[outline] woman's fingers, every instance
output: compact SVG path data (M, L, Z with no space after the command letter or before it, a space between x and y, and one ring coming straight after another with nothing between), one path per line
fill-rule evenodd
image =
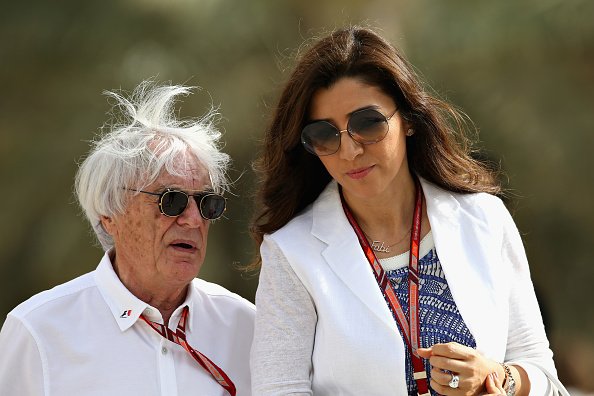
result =
M470 362L465 360L460 360L453 358L433 355L428 359L432 367L437 368L442 370L446 370L454 372L468 371Z
M487 392L486 396L505 396L506 394L501 381L498 377L497 372L493 372L488 375L485 382L486 386L486 392Z
M453 373L441 370L434 367L431 371L431 379L435 381L437 383L443 386L448 386L449 388L449 384L452 379L454 374ZM458 381L459 379L458 386L460 387L462 378L458 375Z
M441 356L453 359L464 360L471 358L475 355L475 349L453 342L442 344L436 344L431 347L431 354L434 355Z
M418 354L421 358L428 359L431 357L432 352L432 348L418 348L417 351Z
M476 354L474 349L453 342L445 344L436 344L429 348L421 348L417 349L418 354L423 358L429 360L431 366L443 370L447 370L455 372L458 372L464 369L464 367L468 365L468 360L472 359Z

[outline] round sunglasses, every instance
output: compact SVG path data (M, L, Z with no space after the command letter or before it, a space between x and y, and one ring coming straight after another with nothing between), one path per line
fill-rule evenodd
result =
M164 215L170 217L176 217L181 215L188 206L190 196L194 198L198 206L200 214L205 220L215 220L222 216L226 209L226 198L221 195L211 191L204 191L193 194L189 194L184 191L168 188L160 193L149 192L147 191L130 189L130 190L150 195L159 196L158 204L160 212Z
M301 135L301 141L306 150L311 153L318 156L324 156L334 154L339 150L341 142L341 134L347 132L352 139L359 143L366 145L373 144L379 142L385 138L389 129L388 121L394 116L398 110L397 108L391 115L387 117L377 110L372 108L365 108L351 113L348 121L346 130L340 130L330 122L322 120L313 122L306 125L303 129Z

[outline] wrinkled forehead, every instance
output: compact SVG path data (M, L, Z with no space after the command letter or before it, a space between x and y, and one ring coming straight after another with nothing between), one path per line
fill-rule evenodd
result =
M168 187L181 189L188 192L210 190L213 186L207 167L193 155L180 157L169 166L163 168L155 180L150 185L156 188L161 188Z

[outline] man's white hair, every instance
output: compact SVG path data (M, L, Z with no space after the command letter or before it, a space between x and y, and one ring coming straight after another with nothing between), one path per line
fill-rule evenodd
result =
M219 150L219 141L221 134L213 124L218 112L213 108L200 119L177 120L173 106L178 96L191 93L191 88L183 86L159 86L151 81L145 81L138 86L128 98L114 92L104 92L116 101L113 111L114 121L103 129L108 130L93 142L91 150L80 166L75 179L75 189L81 207L92 226L99 241L106 251L113 246L113 240L100 223L101 216L111 217L124 213L130 193L126 188L141 189L151 184L165 171L171 175L184 177L191 176L191 162L195 158L208 170L214 191L222 192L228 189L227 169L231 158Z

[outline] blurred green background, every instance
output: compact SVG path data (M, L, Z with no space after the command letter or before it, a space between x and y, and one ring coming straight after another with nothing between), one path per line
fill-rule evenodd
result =
M485 155L503 166L512 195L508 203L523 236L561 380L570 386L594 392L594 326L592 238L594 181L590 164L594 142L591 113L594 108L594 1L551 0L507 1L418 1L205 0L49 1L33 0L25 2L2 1L0 22L0 173L5 186L0 211L0 324L10 309L35 293L94 269L102 255L75 201L71 188L78 161L88 151L88 143L106 120L110 105L101 92L107 89L132 89L144 78L201 86L202 90L184 100L180 107L182 116L199 116L212 104L220 106L226 151L235 159L231 176L237 179L227 218L211 228L207 260L200 277L219 283L252 300L258 279L233 269L248 263L254 250L246 228L251 212L254 175L250 168L273 104L292 66L296 50L304 40L347 24L365 24L376 28L401 49L438 93L466 111L477 125Z

